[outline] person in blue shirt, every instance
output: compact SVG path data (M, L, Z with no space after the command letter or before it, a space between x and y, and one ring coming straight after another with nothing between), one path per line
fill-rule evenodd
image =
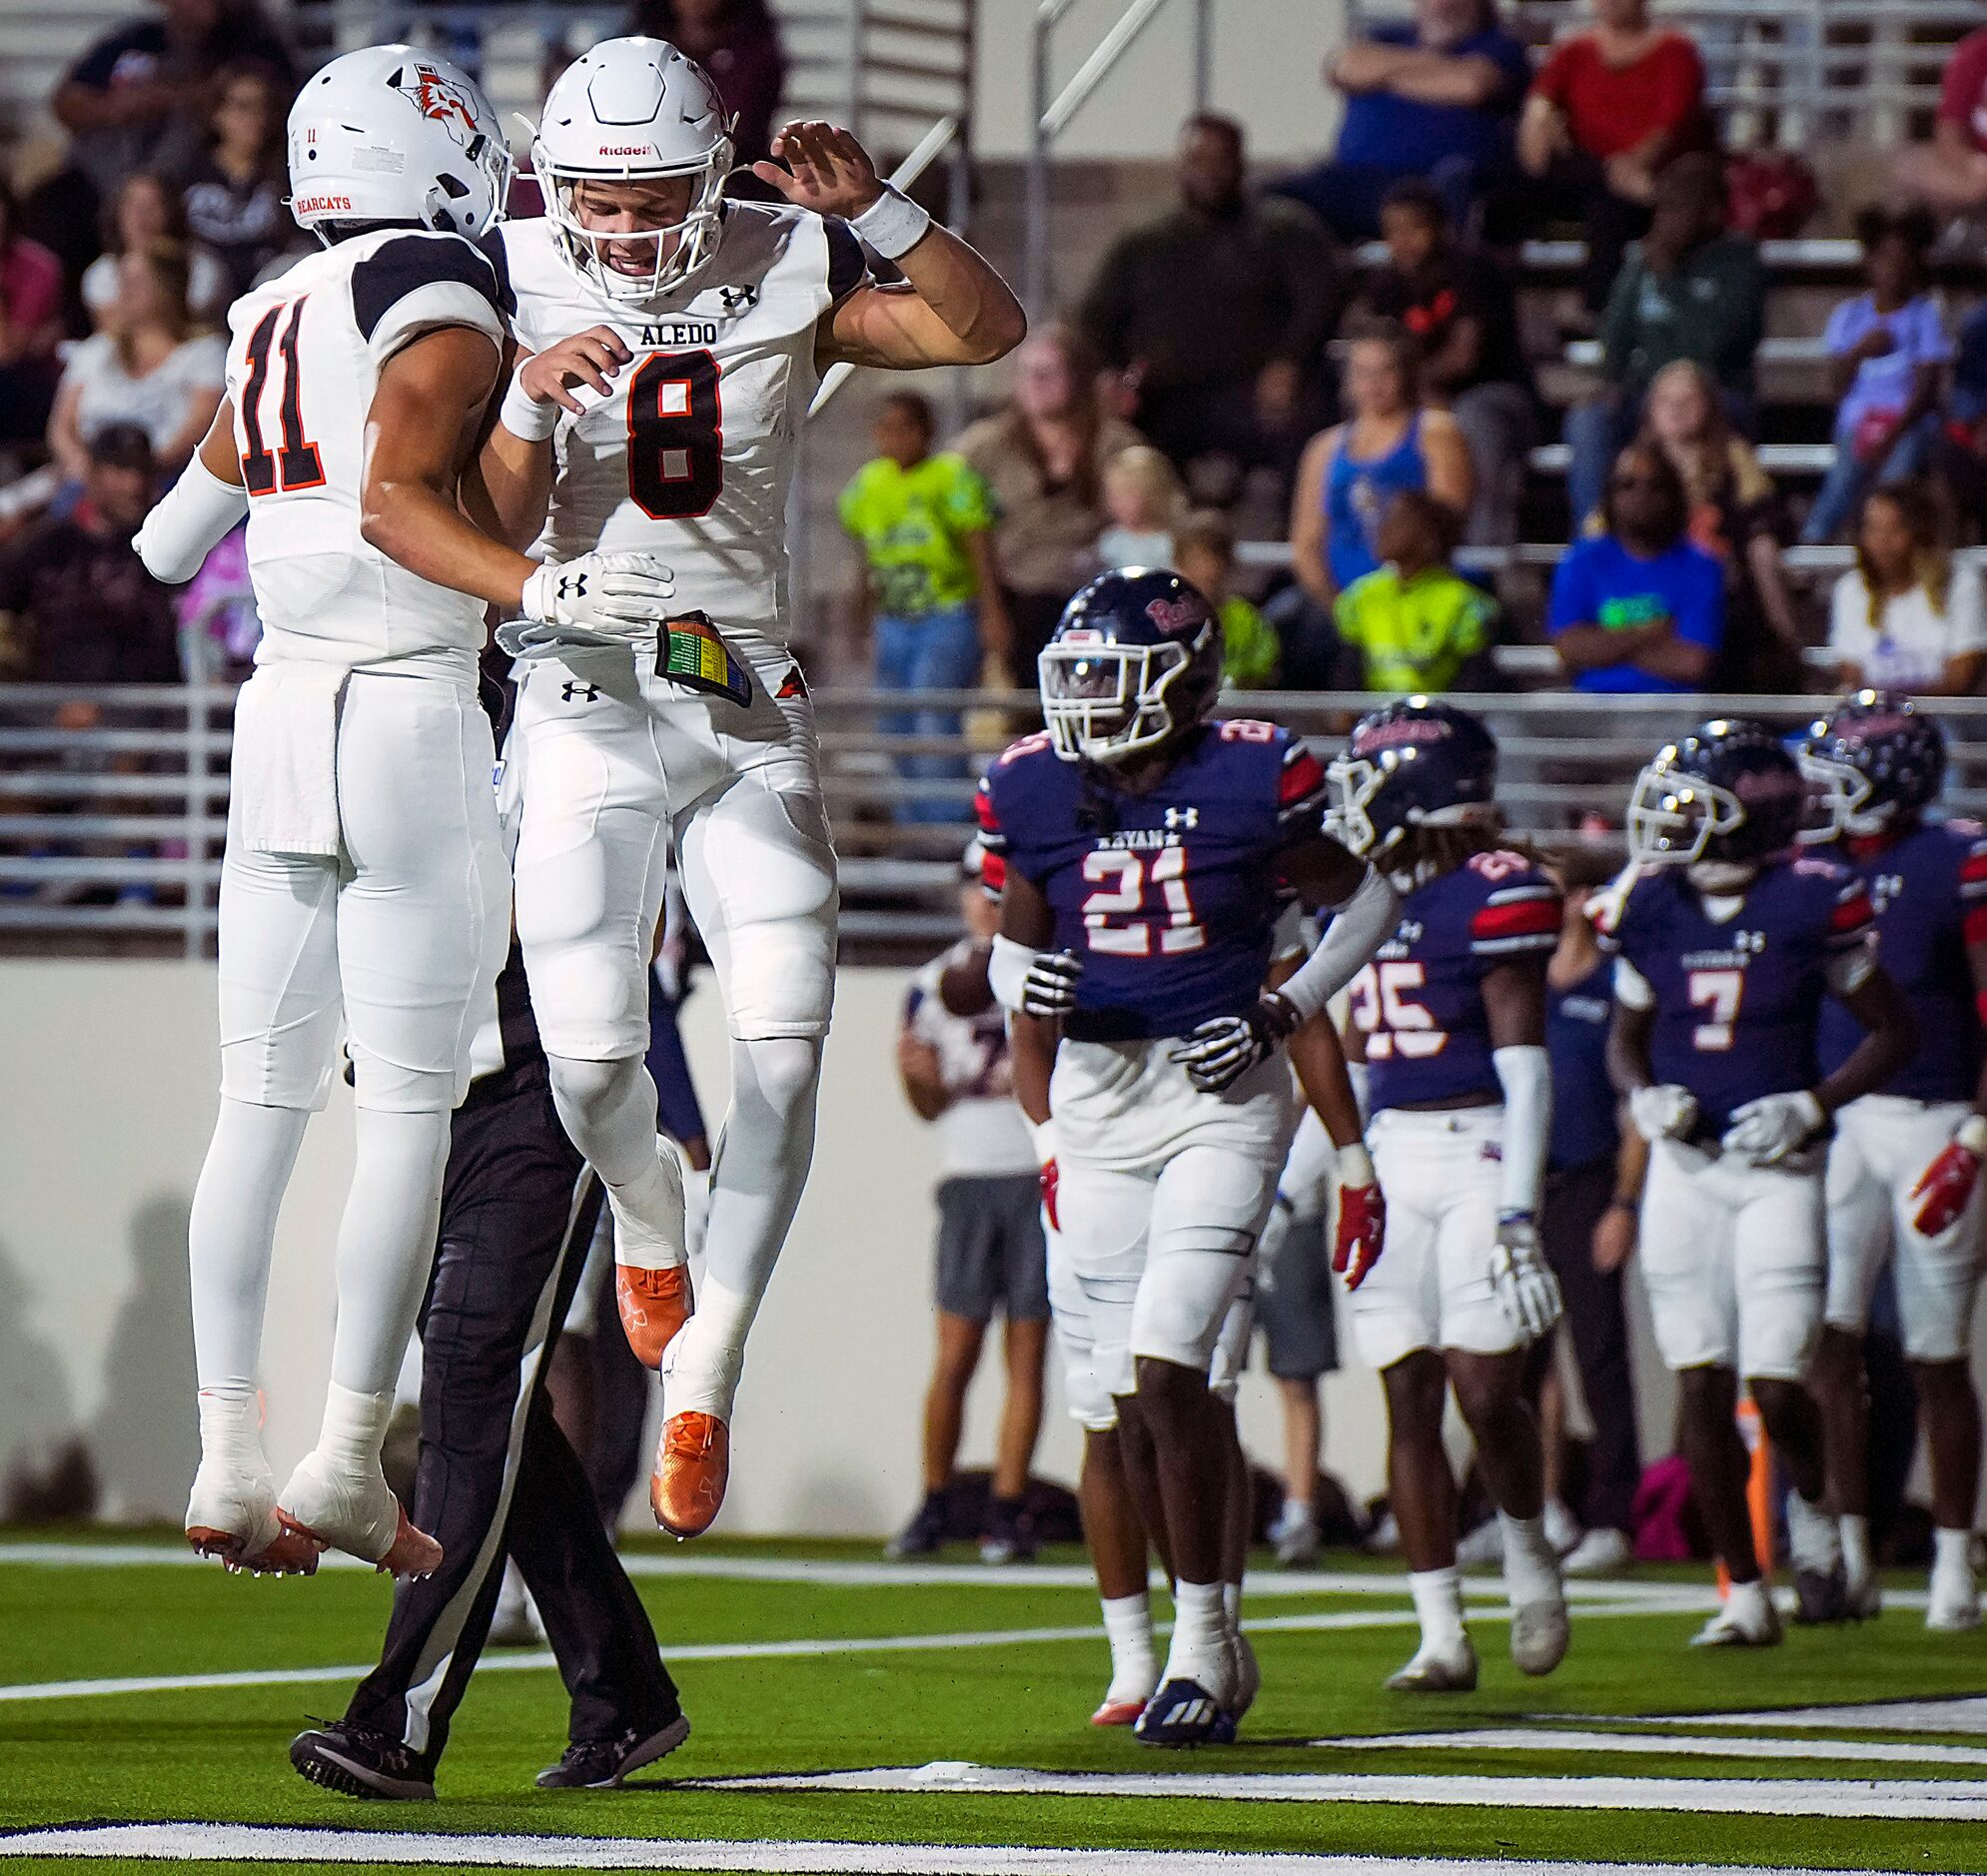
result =
M1546 629L1576 690L1595 693L1689 693L1702 687L1722 644L1724 631L1724 581L1720 563L1688 538L1689 501L1676 469L1662 451L1639 443L1618 454L1601 508L1604 533L1574 543L1554 573Z
M1524 47L1499 24L1491 0L1416 0L1413 22L1384 25L1340 48L1327 63L1325 77L1347 99L1337 149L1332 160L1282 181L1275 191L1306 204L1347 241L1378 238L1382 203L1392 186L1408 177L1422 178L1439 190L1458 226L1470 226L1484 193L1512 167L1516 116L1532 75Z

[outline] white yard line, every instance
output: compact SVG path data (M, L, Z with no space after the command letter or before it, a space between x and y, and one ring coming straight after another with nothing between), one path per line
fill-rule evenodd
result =
M1659 1727L1674 1727L1711 1725L1771 1729L1829 1729L1964 1734L1987 1734L1987 1695L1956 1695L1940 1698L1901 1697L1897 1700L1750 1711L1712 1712L1635 1719L1634 1724ZM1612 1716L1580 1715L1581 1719L1604 1721Z
M1458 1870L1484 1876L1749 1876L1754 1873L1738 1866L1401 1858L1323 1855L938 1845L508 1836L369 1830L323 1830L158 1822L39 1830L0 1837L0 1858L40 1857L331 1863L555 1869L647 1869L739 1872L749 1876L1438 1876ZM1880 1876L1874 1871L1832 1871L1828 1876ZM1815 1871L1781 1871L1774 1876L1819 1876Z
M1538 1726L1419 1733L1338 1736L1311 1740L1314 1747L1365 1750L1443 1749L1566 1753L1610 1753L1734 1758L1752 1761L1795 1760L1969 1766L1987 1766L1987 1748L1897 1741L1833 1741L1824 1739L1584 1731Z
M1087 1773L1046 1772L942 1762L921 1767L687 1782L709 1789L861 1791L1187 1799L1198 1798L1307 1803L1359 1803L1891 1819L1948 1822L1987 1822L1987 1782L1923 1780L1719 1779L1609 1776L1498 1776L1455 1774Z

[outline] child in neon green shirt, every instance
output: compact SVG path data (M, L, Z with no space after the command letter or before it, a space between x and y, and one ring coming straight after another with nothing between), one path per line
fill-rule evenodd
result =
M1405 490L1397 494L1377 527L1375 546L1384 563L1349 586L1337 599L1335 615L1341 641L1361 654L1364 688L1374 692L1434 694L1482 682L1499 608L1493 598L1448 565L1457 537L1457 519L1446 505L1422 490Z
M1250 600L1228 592L1234 561L1234 537L1226 519L1210 510L1190 514L1175 531L1175 568L1209 600L1222 624L1224 636L1223 690L1261 690L1277 685L1283 648L1277 633Z

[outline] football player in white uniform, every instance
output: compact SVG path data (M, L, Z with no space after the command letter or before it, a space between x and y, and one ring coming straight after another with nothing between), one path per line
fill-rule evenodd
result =
M603 635L660 614L662 586L632 557L594 567L584 595L466 520L458 496L510 345L497 273L476 244L498 214L510 162L488 101L454 66L401 45L336 59L304 88L288 124L294 213L327 247L232 308L226 398L194 464L146 521L139 550L155 575L184 581L242 514L264 635L235 716L232 799L219 905L222 1104L191 1212L190 1255L203 1455L185 1522L194 1547L234 1565L309 1572L327 1544L400 1572L433 1569L441 1550L410 1525L380 1470L379 1445L433 1253L451 1113L466 1089L470 1038L507 944L507 892L491 779L494 752L476 684L487 604ZM355 1072L358 1155L337 1249L338 1306L331 1382L321 1438L278 1497L261 1445L257 1367L276 1216L309 1117L325 1100L343 1013Z
M596 549L648 549L671 568L682 613L640 657L527 627L500 635L525 657L509 760L521 765L522 812L515 875L517 924L562 1120L607 1187L615 1220L617 1290L636 1351L663 1371L664 1422L650 1494L660 1525L681 1537L708 1528L729 1477L729 1423L746 1338L796 1208L811 1158L816 1087L832 992L837 892L808 691L788 650L784 517L797 434L823 372L835 361L899 368L992 362L1022 338L1022 309L989 264L879 180L856 140L822 123L789 125L756 173L786 199L772 207L720 199L733 158L726 117L705 74L664 41L623 37L577 59L548 94L532 157L547 214L502 229L520 345L534 354L515 376L485 454L485 478L511 537L558 565ZM691 913L712 958L730 1020L733 1099L712 1170L704 1276L689 1320L679 1167L655 1142L655 1092L643 1068L648 947L672 842ZM900 289L867 282L863 243L902 269Z

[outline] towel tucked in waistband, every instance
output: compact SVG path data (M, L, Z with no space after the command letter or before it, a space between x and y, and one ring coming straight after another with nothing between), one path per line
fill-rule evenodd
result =
M342 846L336 771L339 698L350 671L346 665L298 659L275 661L260 667L241 691L236 708L232 785L241 798L241 826L251 849L262 854L334 858Z

